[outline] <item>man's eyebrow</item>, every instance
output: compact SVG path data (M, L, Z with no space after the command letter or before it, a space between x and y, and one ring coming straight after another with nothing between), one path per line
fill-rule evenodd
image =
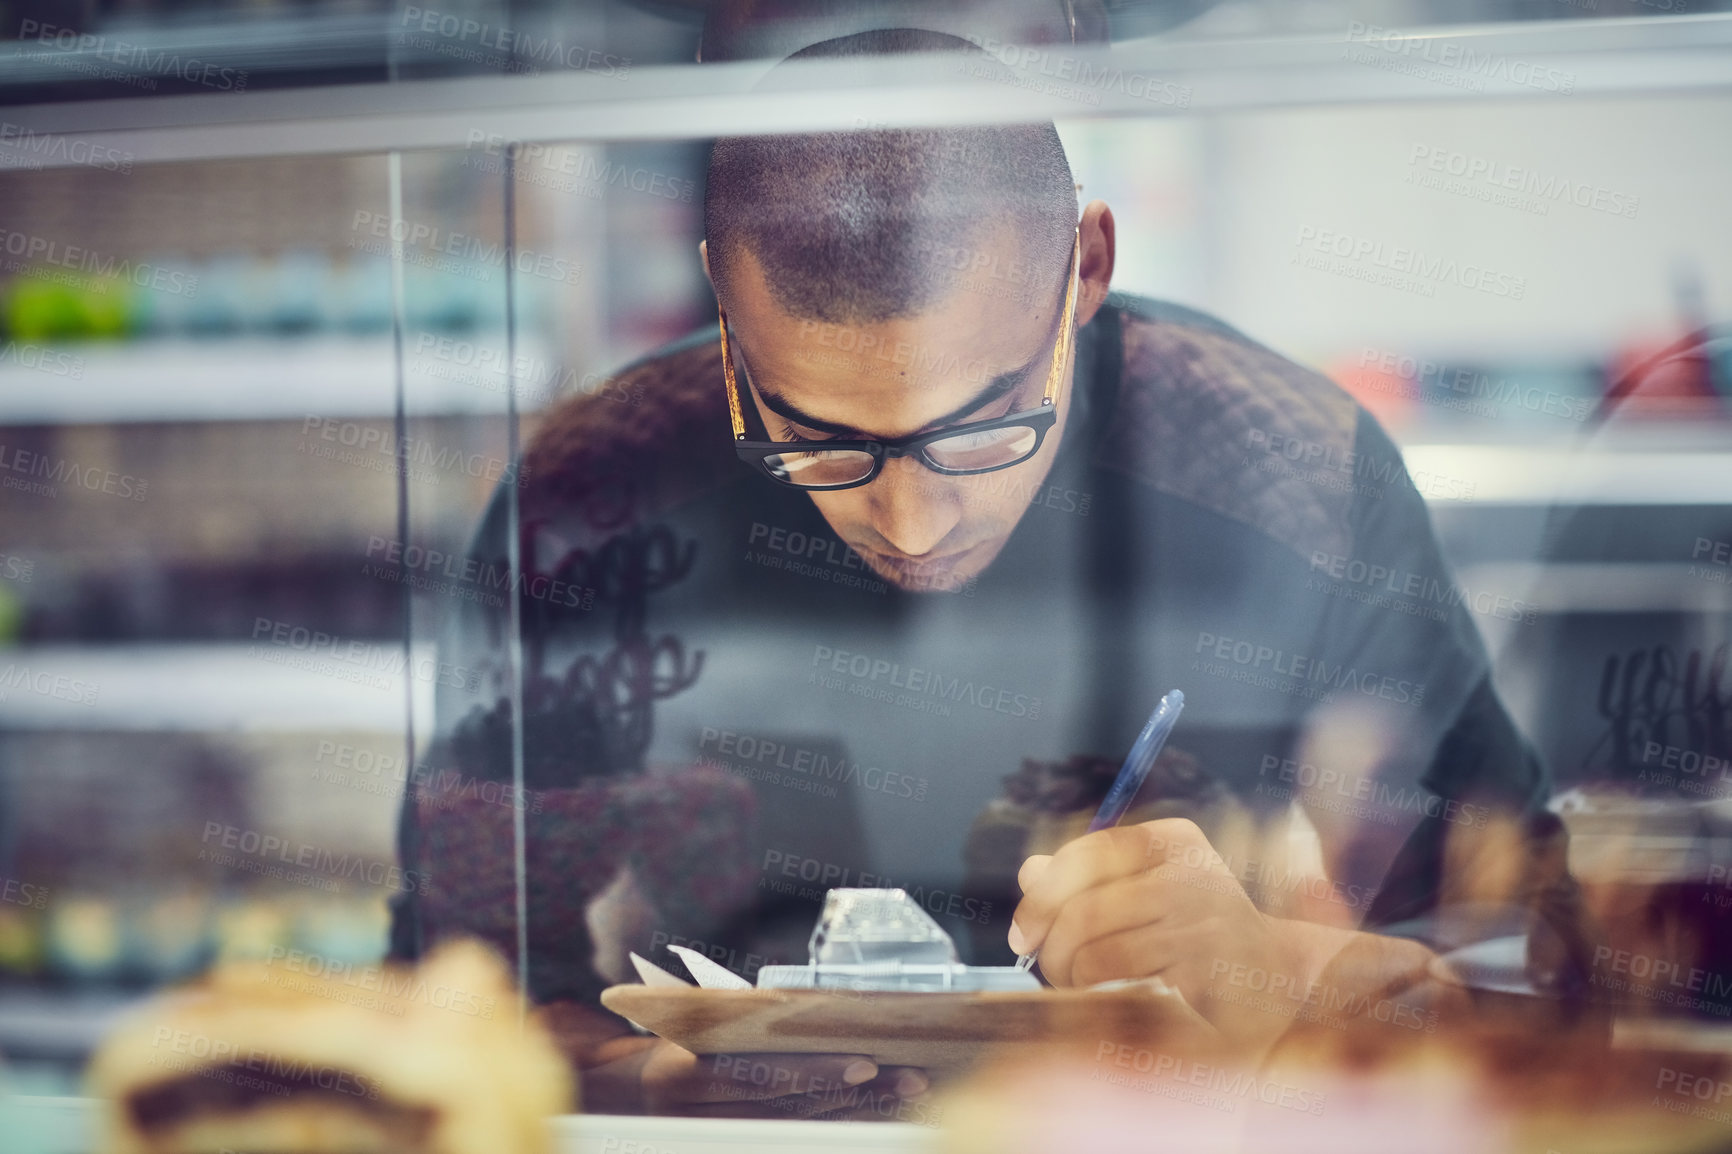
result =
M930 431L958 421L1011 391L1024 382L1041 361L1051 357L1051 349L1044 349L1024 365L994 376L984 388L958 408L937 418L921 431ZM766 407L781 417L807 428L845 438L877 439L855 427L828 421L812 416L784 397L772 393L753 382L752 386Z

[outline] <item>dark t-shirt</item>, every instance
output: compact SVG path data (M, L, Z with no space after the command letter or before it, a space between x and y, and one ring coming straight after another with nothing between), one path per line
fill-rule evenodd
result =
M1408 934L1442 945L1568 920L1569 896L1545 773L1495 698L1482 642L1440 556L1421 494L1447 496L1451 478L1410 475L1383 430L1340 389L1202 314L1116 294L1080 334L1070 424L1048 478L1033 487L1012 469L971 479L1031 499L1002 553L976 581L953 593L909 593L880 581L831 531L808 496L758 475L731 455L717 339L701 333L625 369L616 388L561 403L532 440L519 493L523 797L473 785L512 780L513 651L508 608L466 600L454 614L440 659L484 674L478 692L442 686L428 782L405 800L402 853L432 884L397 907L392 948L409 956L437 937L473 932L516 952L513 808L523 812L532 994L594 1001L629 948L677 971L665 945L689 943L750 978L763 962L798 962L827 887L900 884L936 916L970 962L1005 964L1016 864L1079 833L1156 700L1179 687L1187 708L1136 814L1197 819L1251 895L1268 911ZM502 491L481 526L472 554L482 572L505 572L511 499ZM1489 890L1475 879L1500 830L1513 830L1523 859Z

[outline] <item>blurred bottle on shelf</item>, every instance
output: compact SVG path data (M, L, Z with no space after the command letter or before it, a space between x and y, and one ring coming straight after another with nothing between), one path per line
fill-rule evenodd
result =
M42 913L33 909L9 906L0 908L0 978L10 977L29 978L36 976L42 970L45 960L45 919Z
M183 890L141 895L131 908L131 961L135 970L152 982L175 980L195 973L208 963L211 950L212 909L210 894Z
M262 898L250 897L235 901L222 907L216 915L215 936L216 960L227 961L243 958L263 958L268 956L273 947L287 947L291 941L290 917L280 905Z
M388 910L383 900L344 899L340 900L305 900L299 903L294 922L294 941L298 947L318 956L328 964L362 966L378 962L384 956L389 926Z
M152 272L146 287L135 287L130 300L133 317L132 334L143 337L164 336L179 333L186 328L188 315L201 291L210 292L212 287L200 283L198 269L193 263L172 254L153 254L142 261Z
M263 331L283 335L301 334L333 327L337 318L332 315L334 274L331 259L321 250L297 249L282 253L273 261L259 263L261 314L254 319L254 327Z
M189 298L180 320L180 327L189 335L209 337L235 335L247 328L249 319L261 312L260 297L264 288L249 259L238 254L229 254L211 259L200 268L197 294Z
M351 333L368 334L388 331L391 324L392 307L390 263L374 257L352 257L330 268L330 289L331 313L342 328Z
M393 303L390 260L381 256L298 248L272 254L229 252L195 262L163 253L126 264L124 274L91 275L53 267L34 268L0 283L0 337L45 343L140 337L218 340L241 336L295 338L326 333L373 335L390 331ZM506 319L505 264L501 253L497 260L442 258L435 264L413 258L403 265L405 320L410 329L446 333L502 330ZM512 285L520 332L535 328L555 301L543 276L519 270Z
M0 648L15 644L22 633L26 610L23 598L17 592L0 585Z
M1482 431L1513 426L1566 428L1588 419L1598 399L1598 368L1591 363L1498 361L1443 357L1432 359L1379 353L1369 347L1361 354L1333 364L1328 374L1388 428L1418 431L1439 430Z
M108 339L126 336L134 327L131 285L117 276L78 275L64 270L43 268L30 270L14 278L4 291L2 303L5 335L20 341L43 343L73 340Z
M92 983L112 981L118 976L125 962L124 937L121 914L116 902L108 897L89 894L70 894L56 897L49 911L47 934L47 954L55 970L72 979Z

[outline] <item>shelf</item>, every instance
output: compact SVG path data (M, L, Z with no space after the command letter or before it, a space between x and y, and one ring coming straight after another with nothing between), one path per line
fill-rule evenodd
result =
M121 647L38 646L0 651L0 730L191 732L256 731L365 731L401 734L405 724L404 673L388 671L401 650L385 641L368 642L364 660L329 662L333 672L289 666L261 656L300 658L304 653L284 647L238 643L214 645L141 645ZM430 677L413 678L415 716L432 716L434 687ZM432 656L429 650L417 649L417 669Z
M22 1058L84 1059L129 1009L143 1000L145 994L107 989L61 990L20 988L0 990L0 1051L15 1060Z
M395 374L390 336L317 336L300 338L241 337L207 340L172 339L56 345L52 350L74 360L57 357L48 362L80 375L56 375L11 363L0 366L0 425L271 420L302 420L307 417L388 418L394 413ZM456 334L450 348L469 347L464 359L417 354L414 342L406 343L404 363L410 416L504 415L505 374L473 364L476 346L504 346L499 335ZM527 340L519 345L520 364L539 367L541 380L563 380L569 373L555 371L542 343ZM538 395L535 382L518 381L520 407L531 410Z
M1597 446L1482 444L1415 444L1402 447L1407 470L1433 505L1491 505L1557 507L1606 506L1723 506L1732 504L1732 450L1677 451L1603 449Z
M1732 608L1732 586L1704 580L1699 572L1710 567L1653 563L1576 562L1481 562L1458 567L1457 583L1467 590L1492 593L1516 599L1541 614L1556 615L1595 613L1628 614L1722 614ZM1481 614L1487 625L1500 619Z

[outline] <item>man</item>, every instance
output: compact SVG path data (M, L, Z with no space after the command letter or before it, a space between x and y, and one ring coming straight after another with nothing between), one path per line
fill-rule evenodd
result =
M523 933L533 996L567 1035L593 1108L813 1112L835 1103L720 1076L715 1062L639 1036L594 1006L630 949L678 970L665 946L686 943L750 979L765 961L795 962L829 885L904 885L979 964L1038 949L1041 976L1060 988L1159 975L1235 1044L1265 1047L1291 1022L1246 994L1269 983L1353 1006L1423 982L1435 952L1498 934L1528 933L1536 960L1567 953L1573 905L1545 774L1496 699L1483 646L1440 558L1420 495L1383 430L1340 389L1200 313L1111 293L1115 219L1099 200L1081 208L1057 133L1048 126L723 139L710 160L702 257L720 306L717 325L623 371L618 389L556 408L530 445L515 529L527 581L522 592L524 878L517 884L509 809L422 793L405 805L404 856L439 879L429 896L397 910L395 950L474 932L513 954ZM458 780L512 780L510 620L475 608L452 635L459 664L493 671L491 709L444 689L435 764ZM1155 700L1177 686L1189 702L1145 811L1112 830L1076 837ZM799 1076L912 1099L927 1079L844 1056L781 1060ZM950 37L894 29L823 43L800 57L959 47ZM494 503L475 546L483 564L504 566L513 525L509 493Z

